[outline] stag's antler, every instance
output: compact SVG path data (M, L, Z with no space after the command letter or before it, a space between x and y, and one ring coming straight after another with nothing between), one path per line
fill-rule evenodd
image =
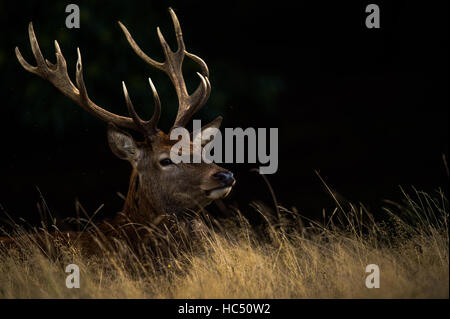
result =
M77 103L84 109L104 121L113 123L121 127L139 131L146 135L154 134L157 130L156 125L159 118L161 108L157 92L149 78L150 85L154 95L155 103L155 111L151 120L146 122L141 120L137 115L129 99L124 85L124 92L128 108L131 118L118 115L110 112L97 105L89 98L83 78L81 54L79 49L77 49L78 57L76 68L76 82L77 86L74 85L69 76L67 70L67 64L57 41L55 39L56 64L53 64L43 57L34 31L32 22L30 22L28 29L30 42L33 54L36 60L37 66L32 66L23 58L18 47L14 48L18 60L24 69L39 76L53 84L62 93Z
M161 105L159 97L155 87L150 77L149 79L149 83L153 93L155 106L155 110L152 117L149 121L144 121L138 116L130 99L124 82L122 82L124 94L128 111L134 122L140 131L146 136L150 136L156 134L158 130L157 127L161 112Z
M126 27L119 21L119 24L123 31L130 45L139 57L153 67L163 71L168 75L175 87L179 103L177 116L173 127L185 126L194 113L201 109L209 97L211 89L210 83L208 78L209 74L208 68L205 62L199 57L186 51L179 22L173 10L169 7L169 11L173 22L177 40L178 47L176 51L172 51L158 27L157 31L160 42L163 49L166 60L163 62L158 62L146 55L136 43ZM182 72L182 64L185 55L200 65L201 73L197 73L201 81L200 85L192 95L188 94Z
M22 56L18 48L15 48L17 58L22 66L28 71L37 75L50 82L65 95L77 103L87 111L104 121L113 123L118 126L142 132L146 137L157 133L157 126L161 111L161 104L156 90L150 78L149 82L154 96L155 110L152 118L148 121L143 121L137 114L130 99L124 82L122 82L126 104L131 117L125 117L112 113L97 105L89 98L83 78L82 65L80 50L77 48L78 58L76 68L76 87L72 82L67 71L67 64L58 44L55 39L56 65L43 58L31 21L28 30L32 51L38 66L31 66ZM173 127L184 127L192 116L203 107L209 97L211 89L208 68L205 62L199 57L186 51L179 22L173 10L169 8L177 38L178 48L174 53L170 48L158 26L157 33L166 58L165 62L157 62L146 55L136 43L124 25L120 21L119 24L133 50L145 61L152 66L163 71L168 75L175 87L179 103L177 116ZM193 94L188 94L182 72L182 65L185 55L201 66L201 73L197 73L201 82ZM222 121L220 117L214 121Z

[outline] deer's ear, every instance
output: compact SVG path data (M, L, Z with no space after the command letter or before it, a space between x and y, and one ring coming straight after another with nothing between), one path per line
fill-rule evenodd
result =
M120 129L115 125L109 122L107 132L109 146L114 154L121 159L130 161L133 164L138 159L139 150L132 136L128 133Z
M219 115L218 117L206 125L201 128L201 139L202 137L201 145L203 146L210 142L212 140L219 129L223 118ZM199 137L198 131L196 135L193 134L197 132L192 132L191 135L191 140L194 141L194 139Z

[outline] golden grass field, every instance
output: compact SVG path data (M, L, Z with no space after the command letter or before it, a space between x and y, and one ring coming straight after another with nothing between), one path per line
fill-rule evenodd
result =
M376 222L371 214L362 206L336 200L336 210L325 213L323 222L311 221L294 211L279 207L278 212L274 212L255 202L252 206L264 216L266 223L262 229L255 230L237 210L235 220L217 221L209 217L203 218L203 226L198 228L194 249L171 255L154 263L143 262L138 258L133 258L132 252L124 245L104 255L85 257L74 247L66 247L57 258L47 258L31 240L21 238L19 249L0 249L0 298L449 298L449 264L448 201L441 190L431 195L414 190L404 195L404 201L400 203L386 202L384 222ZM77 264L81 270L80 288L68 289L65 284L67 274L64 270L67 264ZM368 289L365 285L366 274L365 269L368 264L378 264L380 271L380 288Z

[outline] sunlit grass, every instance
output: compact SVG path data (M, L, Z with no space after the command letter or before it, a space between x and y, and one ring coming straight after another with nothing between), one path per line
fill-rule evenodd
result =
M264 227L255 230L237 209L234 220L219 221L205 215L195 229L195 234L167 239L172 253L160 258L148 255L144 258L135 256L126 244L118 243L114 249L85 257L77 246L62 246L56 256L47 257L31 239L23 235L16 240L18 248L0 249L0 298L7 298L449 298L449 265L448 202L442 191L432 195L412 190L410 195L404 193L404 201L400 203L386 202L385 216L375 218L362 206L336 200L336 209L327 213L323 222L312 221L280 206L278 214L258 203L252 204L265 220ZM81 271L81 288L67 289L65 283L67 274L64 270L67 264L77 264ZM380 288L368 289L365 285L367 264L377 264L380 270ZM175 254L176 247L184 247ZM186 231L180 225L180 232Z

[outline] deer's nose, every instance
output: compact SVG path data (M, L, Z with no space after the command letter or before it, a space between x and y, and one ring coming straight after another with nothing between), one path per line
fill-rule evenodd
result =
M233 173L229 171L221 171L216 173L212 176L217 180L219 181L225 186L231 186L234 184L235 180L233 176Z

